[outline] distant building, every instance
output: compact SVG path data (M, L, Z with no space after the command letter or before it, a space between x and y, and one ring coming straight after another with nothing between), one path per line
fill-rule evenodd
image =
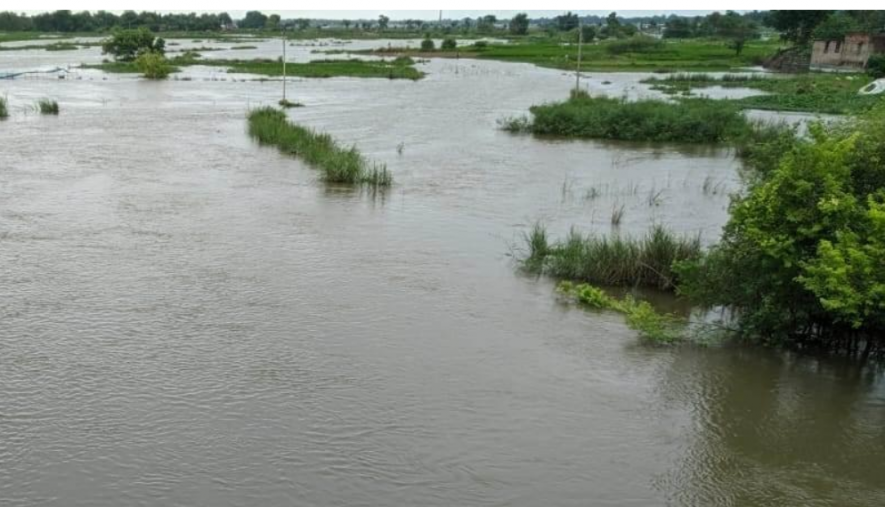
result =
M885 53L885 34L873 35L862 33L847 34L842 40L818 40L813 43L810 67L813 70L857 71L865 68L870 55Z

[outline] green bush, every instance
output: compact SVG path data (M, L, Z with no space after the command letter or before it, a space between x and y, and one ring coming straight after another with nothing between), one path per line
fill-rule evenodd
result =
M114 31L110 38L102 42L102 50L103 54L112 54L117 61L132 61L140 54L146 52L150 52L162 54L165 52L165 43L164 39L155 37L153 33L143 27L135 30L118 30Z
M154 52L144 52L137 57L135 61L136 66L146 79L165 79L171 73L172 68L162 54Z
M675 269L681 281L679 291L702 305L727 307L735 314L742 333L748 339L802 346L819 346L832 350L857 352L859 344L864 344L866 356L873 348L881 350L885 339L885 158L885 107L879 107L860 120L845 125L826 127L820 124L809 127L810 138L785 152L774 169L751 186L748 193L732 204L731 216L720 244L701 259L678 263Z
M421 41L421 51L429 52L435 50L435 44L433 40L428 37Z
M870 56L867 63L867 73L871 76L875 78L885 78L885 54L876 54Z
M454 51L457 47L457 43L455 39L451 38L445 38L441 44L441 49L444 51Z

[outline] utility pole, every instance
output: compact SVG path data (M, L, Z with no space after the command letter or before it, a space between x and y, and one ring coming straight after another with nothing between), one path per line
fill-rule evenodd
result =
M285 36L284 31L281 31L282 37L282 52L283 82L282 103L286 103L286 86L287 82L286 75L286 40Z
M578 52L576 70L576 80L575 89L577 92L580 88L580 74L582 55L583 32L582 25L582 21L579 15L578 36Z

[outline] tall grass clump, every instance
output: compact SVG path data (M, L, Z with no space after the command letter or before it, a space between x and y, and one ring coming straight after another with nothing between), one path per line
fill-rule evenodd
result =
M708 99L691 99L672 102L657 100L630 101L605 97L591 97L584 94L575 94L564 102L534 106L529 110L535 115L530 129L533 133L578 137L620 140L701 143L715 143L725 141L742 134L748 127L748 123L738 107L727 102Z
M3 119L8 117L8 110L7 101L5 97L0 96L0 119Z
M610 237L591 235L583 235L573 230L563 241L551 242L543 226L537 224L525 238L525 247L527 254L522 260L523 267L530 272L541 273L559 278L611 286L643 286L673 291L678 281L672 267L674 263L701 258L702 251L699 237L678 236L660 226L655 226L643 237L638 238L615 235Z
M59 115L59 106L57 102L53 100L47 99L40 99L37 103L37 107L41 114L46 114Z
M325 181L333 183L363 183L375 186L388 186L392 184L392 176L384 164L370 164L358 151L356 147L342 148L328 133L321 133L289 122L282 111L268 107L252 110L248 115L249 135L262 144L275 146L282 152L300 157L309 164L323 171Z

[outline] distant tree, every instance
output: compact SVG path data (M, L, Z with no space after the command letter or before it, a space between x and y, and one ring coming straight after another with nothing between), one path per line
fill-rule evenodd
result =
M687 18L676 17L667 21L663 34L663 38L689 38L694 36L694 31L691 23Z
M756 24L746 19L736 12L729 11L717 21L717 34L725 38L730 41L730 45L735 51L737 56L740 56L744 48L746 41L758 37L758 33Z
M128 29L132 28L136 28L138 25L138 16L136 12L131 10L127 10L122 13L119 20L120 27Z
M223 12L218 16L218 20L221 28L229 28L233 26L233 20L227 12Z
M811 39L813 32L818 25L829 17L833 11L815 10L773 10L770 14L768 24L780 32L782 38L800 45L807 44Z
M271 30L278 30L280 25L281 19L278 14L271 14L267 19L265 23L264 28Z
M259 11L248 11L245 17L239 24L240 28L249 29L261 29L265 27L268 17Z
M841 12L836 12L830 16L816 27L813 32L813 38L817 40L840 40L844 38L846 34L862 30L861 25L855 17Z
M112 54L117 61L133 61L140 53L151 52L162 55L165 50L165 41L161 38L155 37L153 33L143 27L135 30L116 30L110 38L103 41L102 46L103 54Z
M346 19L342 21L342 22L345 29L349 29L351 22L351 21Z
M557 29L561 31L569 31L573 30L578 27L579 23L578 14L573 14L570 11L563 15L560 15L554 18L555 20Z
M310 20L306 18L300 18L296 20L296 25L298 29L303 31L304 30L308 29L310 26Z
M421 51L429 52L430 51L434 51L435 47L435 44L433 40L428 36L421 42Z
M528 33L529 21L528 17L526 13L519 13L512 18L509 24L509 30L511 34L516 35L525 35Z
M389 17L388 17L384 15L380 15L378 19L378 25L380 30L386 30L388 26L389 21Z
M493 31L497 20L496 16L492 15L486 15L478 19L477 26L478 31L487 33Z
M593 41L596 37L596 27L593 25L582 25L581 29L583 42L588 43Z
M457 47L457 43L455 39L451 38L447 38L442 41L440 48L444 51L454 51Z

